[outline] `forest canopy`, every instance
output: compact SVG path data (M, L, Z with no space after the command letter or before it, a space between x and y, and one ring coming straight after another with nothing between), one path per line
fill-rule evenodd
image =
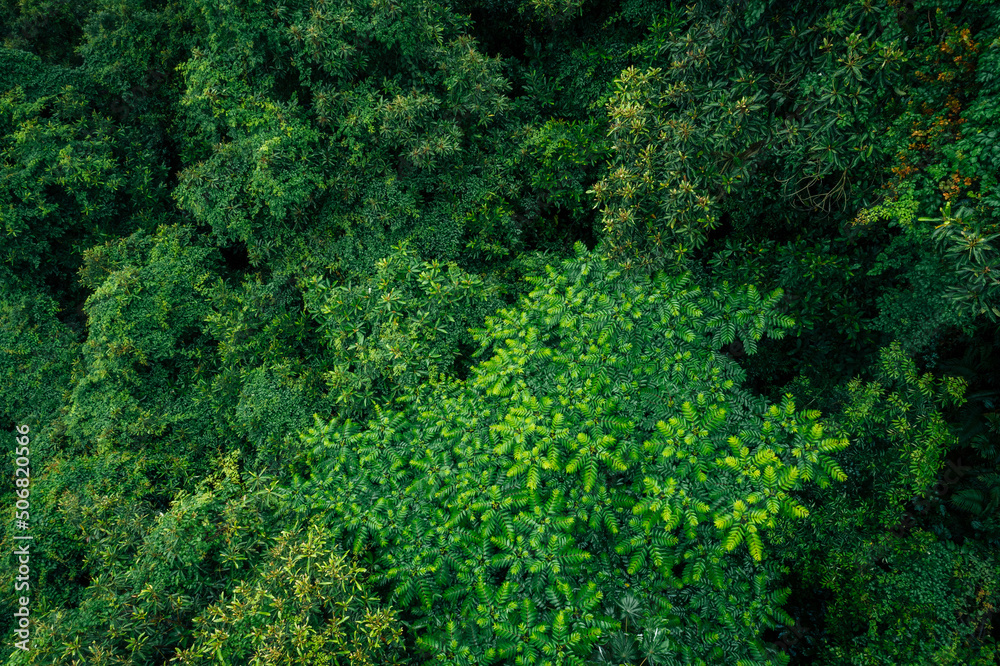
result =
M707 1L587 0L0 0L0 417L10 434L1 538L11 557L1 570L3 663L14 665L210 664L667 665L983 665L1000 664L1000 133L1000 8L987 0Z

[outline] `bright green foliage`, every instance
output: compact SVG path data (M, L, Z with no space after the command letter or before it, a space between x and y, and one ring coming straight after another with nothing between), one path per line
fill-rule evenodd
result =
M705 1L593 0L0 0L0 421L30 425L33 649L2 644L0 662L85 664L251 663L361 662L691 664L852 663L995 663L1000 491L1000 338L997 333L1000 11L992 0ZM311 529L294 524L277 500L329 510ZM16 601L14 567L0 573L5 603ZM20 487L5 473L0 502L10 507ZM288 488L291 475L312 476L305 499ZM547 273L579 243L597 249ZM0 544L14 546L9 523Z
M918 374L914 361L903 353L900 345L896 343L882 351L875 382L866 383L857 378L848 384L843 416L843 426L851 441L857 442L851 457L859 477L873 478L877 491L878 514L887 526L892 526L898 518L904 503L914 497L925 496L943 464L943 456L958 442L939 410L950 405L960 405L964 400L964 382L957 377L936 378L930 373Z
M474 368L469 382L449 382L412 392L403 411L384 411L365 429L334 421L307 434L321 472L309 485L333 533L356 553L366 553L379 579L394 583L393 601L414 614L419 646L440 663L582 664L618 626L600 604L617 601L627 589L643 600L642 625L649 631L659 630L670 649L687 663L743 659L748 663L782 663L760 640L761 631L787 619L779 609L785 593L769 587L776 570L766 563L762 536L779 521L808 514L789 493L805 482L845 478L831 454L847 442L824 436L818 412L797 412L790 398L768 408L739 388L742 370L715 350L737 336L751 344L765 334L779 336L792 323L772 310L780 292L762 298L752 287L703 293L684 276L631 284L579 245L576 259L534 281L535 290L517 308L503 311L476 335L489 358Z
M359 409L370 410L374 405L399 396L403 390L442 373L451 373L463 346L470 352L472 341L465 332L473 323L480 322L498 303L484 287L482 278L461 270L455 263L420 262L408 245L394 247L392 254L376 263L376 274L355 284L335 285L316 277L309 285L305 299L319 325L335 368L326 373L327 385L344 415L356 415Z
M196 629L192 647L177 652L177 663L185 665L204 664L225 664L255 666L306 664L318 666L388 666L406 663L401 652L402 628L391 608L378 608L377 601L363 586L365 570L349 559L347 553L334 551L322 531L310 525L306 530L284 530L267 554L263 565L252 578L242 580L231 592L229 599L221 599L193 620Z

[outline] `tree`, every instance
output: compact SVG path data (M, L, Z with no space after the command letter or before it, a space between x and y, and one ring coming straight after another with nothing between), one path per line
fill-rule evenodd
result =
M507 178L501 152L493 147L507 145L498 132L508 107L508 82L500 71L500 62L481 53L467 31L468 20L440 4L407 0L402 4L387 2L296 2L272 10L258 4L195 3L206 20L205 39L183 66L186 85L178 121L186 136L182 150L186 165L174 194L180 207L211 228L221 244L245 243L254 266L265 263L285 273L322 269L331 263L345 273L365 273L396 244L410 237L424 254L453 260L467 241L464 237L465 217ZM490 242L517 243L515 230L500 228Z
M463 349L469 354L472 341L466 332L470 325L479 322L499 304L493 289L486 289L482 279L460 269L455 263L420 262L407 243L393 248L393 253L377 262L375 275L356 284L333 284L319 277L313 278L306 291L306 302L322 333L327 354L334 367L326 373L327 386L334 395L341 415L354 417L399 396L404 391L437 374L455 374L456 364L467 365L471 359L459 359Z
M364 584L365 570L349 559L347 553L333 551L325 534L312 525L304 529L284 531L278 536L256 575L243 580L233 590L228 601L222 598L194 619L193 646L177 653L177 663L187 666L198 664L246 664L250 666L273 666L299 663L333 666L350 664L360 666L396 665L407 663L402 651L402 627L391 608L378 608L378 601Z
M846 440L825 436L818 412L798 412L790 397L770 407L739 387L744 373L718 349L739 337L751 353L763 334L779 336L792 322L773 311L781 292L762 296L754 288L700 290L687 275L630 281L578 244L576 258L532 281L535 289L518 307L502 311L475 334L487 359L475 367L469 381L428 382L407 394L400 409L384 409L363 429L348 421L319 422L304 438L315 450L315 474L298 491L316 499L307 507L319 511L340 543L363 556L378 580L392 585L392 603L408 614L428 662L465 664L512 660L519 664L579 664L606 651L607 640L620 628L608 606L640 603L628 635L656 632L660 657L672 652L691 662L784 663L785 657L764 645L761 632L789 620L780 608L786 593L771 586L778 571L767 559L764 537L779 522L808 514L791 493L803 483L845 479L831 454L847 445Z
M592 188L600 209L607 248L624 267L654 266L689 258L720 224L721 202L762 178L778 180L782 188L765 187L770 205L799 206L815 213L844 205L853 186L871 187L865 166L876 147L879 128L889 124L884 112L894 93L899 64L905 57L889 16L893 9L866 1L826 6L807 3L754 2L750 5L712 0L670 10L654 24L645 42L635 49L639 62L621 73L607 108L615 156L605 177Z
M82 557L87 584L71 605L62 602L50 592L33 599L34 624L30 651L15 650L7 662L13 664L125 664L164 664L192 642L200 616L215 604L224 605L222 594L233 594L239 577L257 569L273 546L283 520L274 478L240 472L238 450L211 460L216 472L197 483L191 492L177 491L163 510L155 511L144 499L141 491L150 489L151 466L136 454L107 454L64 463L61 478L49 479L45 489L60 493L61 525L89 544ZM76 480L59 488L57 481Z
M208 308L198 289L212 277L218 262L218 252L200 242L189 226L163 226L153 234L141 231L119 241L89 249L82 272L83 282L93 290L85 305L90 325L81 363L77 368L66 420L68 436L83 444L85 450L146 448L147 454L154 453L147 440L167 435L167 441L195 450L205 443L204 423L190 406L186 388L201 357L208 353L207 342L200 328ZM160 450L179 463L176 449L167 454L166 448Z
M807 520L795 525L785 524L775 536L775 549L802 580L797 591L808 590L825 598L824 633L818 639L813 656L821 664L990 664L994 648L987 635L1000 568L986 540L974 539L946 500L948 471L958 467L947 456L960 445L955 426L944 417L964 401L965 383L961 378L920 372L898 342L883 349L872 381L853 380L841 387L827 418L838 425L854 444L840 458L850 483L805 493L801 499L811 512ZM956 492L954 504L962 503Z

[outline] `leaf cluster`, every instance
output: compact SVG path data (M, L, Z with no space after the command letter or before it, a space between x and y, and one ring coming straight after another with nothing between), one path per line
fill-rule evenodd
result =
M818 412L797 412L790 398L768 408L740 391L740 369L714 349L728 338L779 335L791 323L773 312L775 293L763 299L752 289L723 289L705 295L684 276L633 286L580 246L575 259L534 281L535 290L516 308L502 311L475 334L487 359L475 367L468 382L453 381L409 396L402 411L380 410L364 430L349 422L320 423L304 437L313 446L318 472L301 490L311 495L341 544L370 559L376 579L392 584L392 602L413 614L418 646L445 664L510 658L518 663L583 663L618 626L600 605L629 589L647 600L643 618L689 659L747 658L749 663L771 663L758 632L786 619L780 610L783 592L768 588L775 571L766 564L762 535L779 521L807 515L789 493L808 480L825 484L845 477L830 454L846 446L846 440L824 437ZM750 556L728 553L746 542Z

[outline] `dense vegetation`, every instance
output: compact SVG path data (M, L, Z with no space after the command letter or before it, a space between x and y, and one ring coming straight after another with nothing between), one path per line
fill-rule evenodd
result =
M7 665L300 664L625 664L998 665L1000 657L1000 8L989 0L703 0L690 4L629 0L0 0L0 410L15 467L15 425L30 429L30 527L2 526L8 554L30 533L30 649L17 649L13 614L0 618ZM16 557L0 570L2 598L16 609ZM1 503L13 513L19 487L4 473Z

